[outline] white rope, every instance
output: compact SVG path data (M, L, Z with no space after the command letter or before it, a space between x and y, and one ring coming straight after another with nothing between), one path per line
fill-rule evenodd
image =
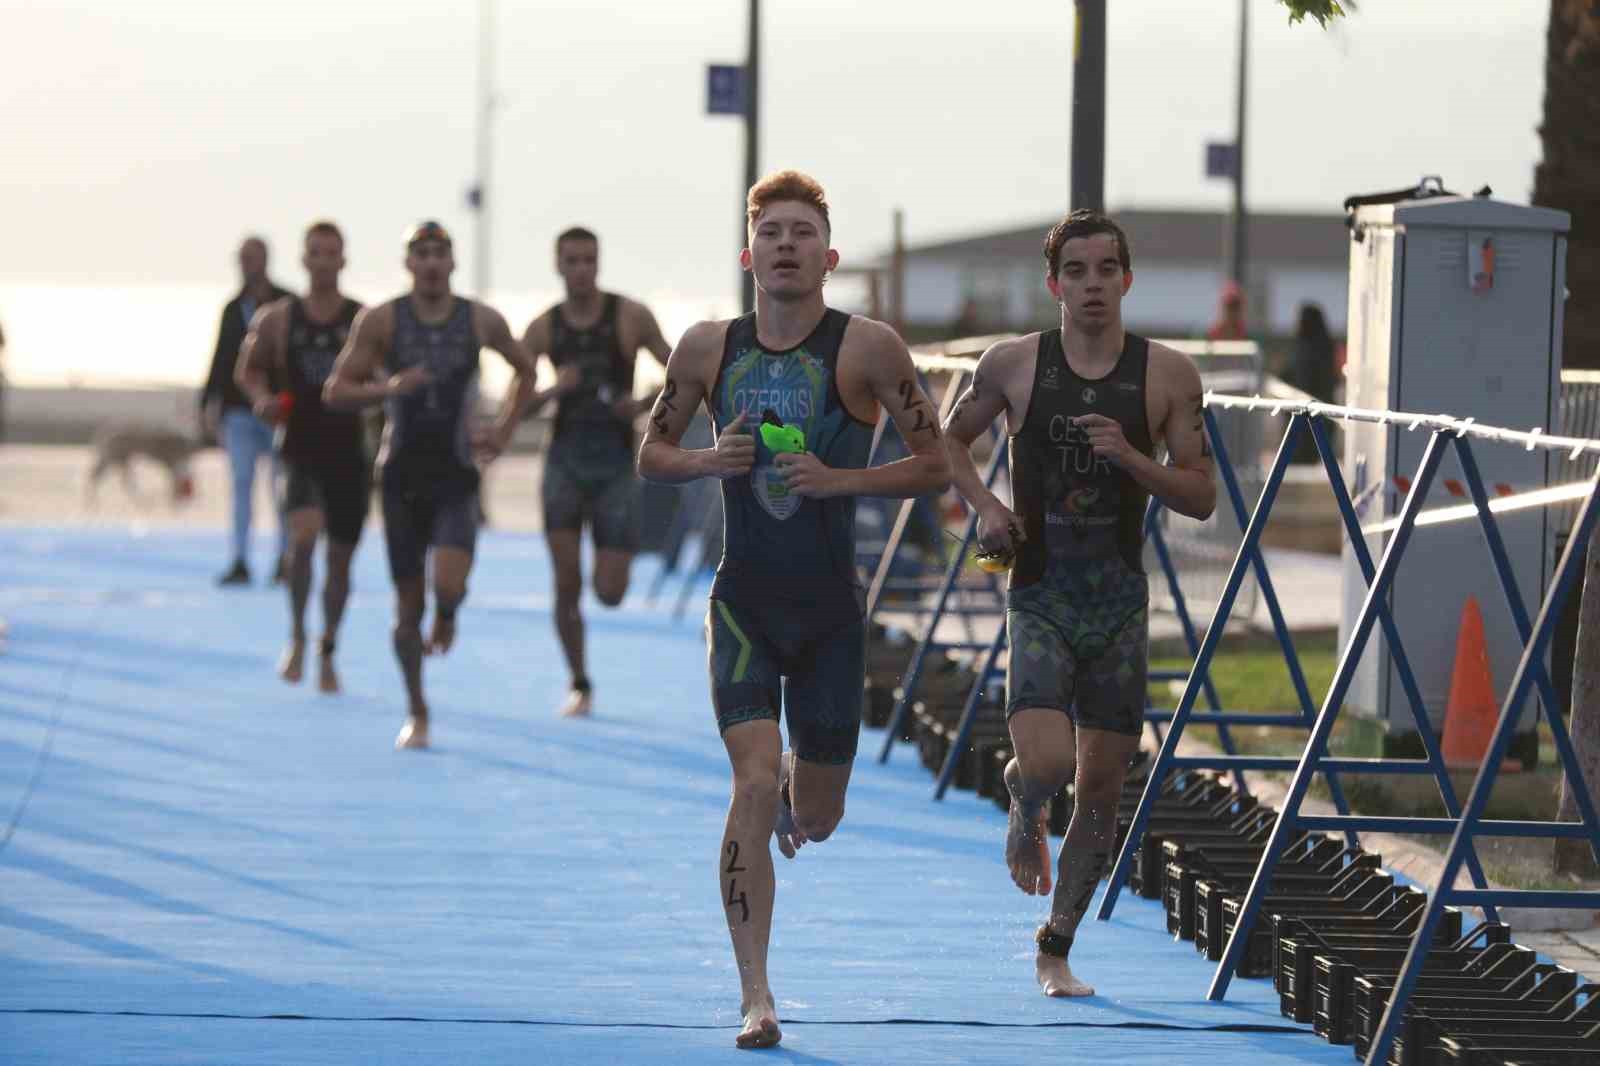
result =
M1205 393L1205 405L1228 409L1261 410L1276 415L1291 411L1340 420L1404 426L1409 432L1424 428L1506 443L1521 443L1529 452L1538 448L1567 452L1567 459L1574 461L1586 453L1600 455L1600 439L1551 436L1537 426L1528 431L1477 425L1475 419L1367 409L1323 403L1269 374L1260 379L1248 371L1225 370L1204 373L1205 382L1214 386ZM965 372L974 371L980 354L996 343L1013 338L1017 334L995 334L920 345L910 349L914 364L923 370ZM1255 342L1163 339L1157 342L1192 355L1249 355L1259 351ZM1567 371L1561 372L1564 384L1600 382L1600 371ZM1267 395L1244 396L1219 389L1263 388Z
M1430 415L1358 408L1315 402L1292 402L1255 396L1251 397L1208 391L1205 396L1205 405L1231 409L1268 411L1275 414L1286 410L1339 420L1402 426L1410 432L1422 428L1507 443L1521 444L1529 451L1539 448L1568 452L1568 459L1576 459L1585 452L1600 455L1600 440L1552 436L1539 427L1524 431L1476 424L1474 419L1460 419L1447 415Z

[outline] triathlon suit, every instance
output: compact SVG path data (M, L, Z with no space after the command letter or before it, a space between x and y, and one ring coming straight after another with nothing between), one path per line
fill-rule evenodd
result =
M855 572L854 497L806 498L791 494L757 428L766 412L803 430L806 449L831 469L865 467L874 426L853 417L841 403L836 380L837 359L851 316L829 308L811 334L793 348L772 351L759 343L753 313L730 322L718 377L709 405L716 434L742 412L755 433L756 454L750 474L722 480L724 554L713 582L706 626L712 692L720 730L754 719L779 719L780 697L786 702L790 745L797 757L814 763L845 764L853 760L858 740L864 667L864 594Z
M557 368L573 363L580 369L580 382L576 390L559 398L543 476L542 495L545 530L579 530L588 521L596 548L634 552L638 545L638 494L634 468L634 446L632 424L616 417L610 406L617 399L633 396L634 358L622 350L618 328L620 297L606 293L598 322L583 330L567 324L559 303L547 313L551 330L550 359Z
M470 417L478 397L480 341L475 332L472 301L457 296L450 314L442 323L430 324L420 321L408 296L393 300L394 338L383 367L389 376L419 365L426 367L433 380L407 395L386 400L386 425L379 456L386 540L393 579L421 579L428 547L453 547L470 553L475 549L479 473L472 459Z
M1148 585L1141 558L1148 493L1124 470L1094 455L1086 433L1073 423L1075 417L1095 413L1119 422L1130 445L1147 455L1155 454L1145 401L1149 341L1129 333L1115 367L1101 379L1083 379L1067 364L1058 329L1042 333L1026 420L1009 445L1014 504L1026 534L1010 575L1007 608L1008 643L1007 714L1029 707L1051 708L1070 714L1080 727L1136 736L1141 732L1147 699Z
M322 512L330 540L350 545L358 543L369 507L370 475L360 414L328 409L323 405L323 390L361 305L345 298L335 320L325 323L312 320L302 299L291 297L286 352L287 389L292 396L292 408L280 432L279 448L287 471L282 507L285 512L314 508Z

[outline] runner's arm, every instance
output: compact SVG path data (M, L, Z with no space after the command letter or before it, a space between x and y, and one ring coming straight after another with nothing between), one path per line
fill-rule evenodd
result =
M364 309L357 317L345 345L324 388L324 403L333 408L348 410L371 406L412 390L429 380L426 371L417 366L386 379L379 380L383 354L388 345L392 328L392 310L386 305Z
M653 313L645 305L629 301L637 314L638 335L641 345L665 368L673 348L665 338ZM634 415L653 409L656 401L660 394L659 390L654 394L637 400Z
M1203 410L1203 390L1198 370L1186 355L1154 344L1151 349L1152 368L1167 399L1167 413L1160 430L1169 451L1169 462L1161 463L1132 448L1126 441L1119 424L1100 415L1079 416L1075 421L1088 434L1095 453L1118 465L1164 505L1181 514L1200 520L1208 519L1215 507L1214 465L1204 427Z
M524 333L523 346L532 356L536 369L540 356L550 359L550 332L547 314L541 314L530 322ZM550 400L576 387L576 373L564 375L551 358L552 366L556 373L556 383L549 388L541 390L536 389L522 415L524 419L533 417Z
M496 451L502 451L509 442L525 408L534 398L535 362L527 348L512 333L503 315L488 306L476 304L475 309L479 317L480 333L486 346L499 353L513 369L514 376L504 395L493 431Z
M1013 361L1011 357L1014 342L1001 341L982 353L970 384L946 418L944 445L954 487L964 500L981 514L1006 507L986 486L971 453L971 446L977 438L987 432L997 418L1006 413L1009 404L1005 381ZM995 447L1005 447L1004 439L995 442Z
M748 429L741 426L742 416L726 427L714 447L707 449L683 449L679 441L707 396L713 358L720 353L725 324L701 322L687 330L667 360L665 385L655 402L637 459L637 472L644 480L679 485L703 477L729 477L749 470L754 460L754 440Z
M268 369L282 367L282 317L287 307L280 301L276 301L256 311L242 345L234 371L234 381L250 400L257 417L275 417L276 399L270 389Z

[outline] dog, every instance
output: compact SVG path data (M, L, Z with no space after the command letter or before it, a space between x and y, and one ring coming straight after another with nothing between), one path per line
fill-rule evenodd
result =
M99 483L112 468L119 469L126 494L136 501L140 499L131 466L133 458L147 459L166 467L170 480L170 503L175 507L193 498L194 482L190 464L193 454L201 448L200 443L168 427L149 423L124 423L104 425L92 439L93 461L86 484L86 494L92 503L96 495Z

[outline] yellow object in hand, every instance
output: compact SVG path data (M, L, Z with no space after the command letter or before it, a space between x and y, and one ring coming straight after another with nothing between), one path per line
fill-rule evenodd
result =
M979 550L973 553L973 561L978 568L988 573L1002 573L1008 571L1014 563L1016 554L1012 551L1007 551L992 553Z

